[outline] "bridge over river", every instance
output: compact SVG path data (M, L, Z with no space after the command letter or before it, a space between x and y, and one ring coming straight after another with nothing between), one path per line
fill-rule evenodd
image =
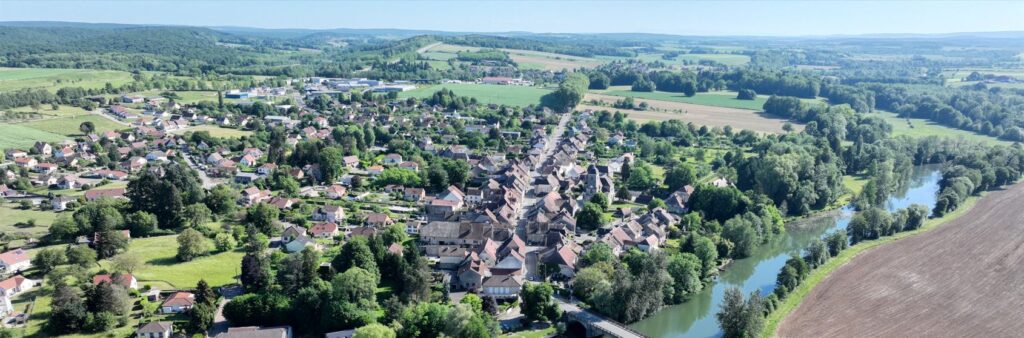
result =
M629 328L625 325L596 313L591 310L581 308L574 303L559 297L554 297L565 316L569 329L574 325L581 325L585 331L586 338L604 336L620 338L646 338L646 336Z

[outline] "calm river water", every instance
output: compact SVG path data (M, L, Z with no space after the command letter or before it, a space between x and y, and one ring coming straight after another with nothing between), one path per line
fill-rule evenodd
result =
M736 260L721 273L718 280L685 303L664 308L653 316L631 325L632 328L651 337L671 337L675 338L690 337L702 338L722 336L715 317L726 289L730 287L740 287L746 295L758 289L763 296L773 291L777 274L790 256L798 253L812 241L838 229L845 229L852 215L852 208L847 208L805 220L797 221L787 225L787 230L785 234L760 247L748 258ZM886 206L890 211L902 208L914 203L934 207L941 174L937 165L916 167L910 180L900 191L889 198Z

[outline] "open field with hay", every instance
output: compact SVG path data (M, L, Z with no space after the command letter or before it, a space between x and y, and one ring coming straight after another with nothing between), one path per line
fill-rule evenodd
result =
M132 81L131 73L121 71L103 70L79 69L33 68L0 68L0 92L28 88L47 89L53 92L62 87L103 88L108 82L115 86L119 86Z
M586 109L618 111L628 114L629 118L640 121L648 121L679 120L712 127L721 127L730 126L734 128L773 133L784 133L783 126L788 120L770 117L753 110L712 106L678 102L643 99L635 99L636 104L646 102L652 110L642 111L612 108L610 104L622 98L614 96L590 93L586 95L585 102L596 100L605 104L600 106L586 104L579 106L578 110ZM794 130L801 130L804 126L793 123Z

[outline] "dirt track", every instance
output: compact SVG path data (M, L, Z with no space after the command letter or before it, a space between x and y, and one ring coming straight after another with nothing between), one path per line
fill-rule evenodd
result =
M786 337L1021 337L1024 332L1024 183L1019 183L1006 190L992 193L982 199L969 211L960 217L936 229L867 251L834 272L811 291L801 304L780 326L778 336Z

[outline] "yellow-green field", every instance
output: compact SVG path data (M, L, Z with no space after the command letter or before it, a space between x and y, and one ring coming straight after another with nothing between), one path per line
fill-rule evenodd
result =
M93 122L97 134L108 131L124 129L129 127L102 116L93 114L83 115L39 120L21 123L18 125L42 131L71 137L76 136L81 136L82 132L78 129L83 122Z
M224 128L212 125L201 125L193 127L171 131L174 134L183 134L187 132L197 132L204 131L209 133L211 137L228 138L239 138L243 136L248 136L252 135L253 131L248 131L230 128Z
M110 83L116 87L132 81L131 73L121 71L78 69L23 68L0 68L0 92L28 88L47 89L53 91L63 87L103 88L106 83Z
M37 141L55 142L63 140L66 138L65 136L32 128L18 124L0 124L0 149L9 149L11 148L26 149L31 146Z
M923 119L913 118L909 119L899 118L895 113L887 112L878 112L887 122L893 126L893 135L907 135L913 137L940 136L965 139L966 140L981 142L992 145L1012 145L1012 142L1001 140L985 135L963 130L948 127Z
M138 255L146 265L133 273L139 280L141 284L151 284L158 288L163 287L187 288L194 287L200 279L205 279L211 286L218 286L237 282L235 276L239 275L243 253L239 251L222 252L198 258L188 262L179 262L176 257L177 247L176 235L145 238L132 239L127 253ZM109 262L105 261L100 263L105 267L109 267Z
M399 93L400 98L416 97L417 98L427 98L431 96L440 89L447 88L453 91L457 95L477 98L479 102L487 104L493 103L494 104L514 106L523 106L539 103L540 97L550 92L550 90L538 87L522 86L491 85L485 84L442 84L444 85L428 86L422 87L409 91Z

